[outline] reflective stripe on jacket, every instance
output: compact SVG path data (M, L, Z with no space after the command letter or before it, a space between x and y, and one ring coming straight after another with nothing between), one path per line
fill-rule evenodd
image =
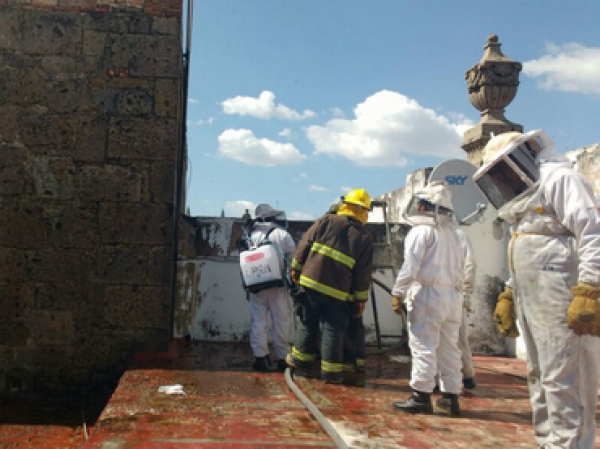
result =
M373 241L371 235L359 221L347 216L331 214L327 214L315 221L306 232L298 244L291 267L301 272L300 281L301 285L342 301L367 301L371 281L373 262Z

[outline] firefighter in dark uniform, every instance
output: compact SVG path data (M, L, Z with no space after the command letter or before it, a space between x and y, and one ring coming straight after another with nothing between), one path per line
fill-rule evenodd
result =
M316 359L319 329L322 323L321 356L321 378L330 383L341 383L344 364L344 337L352 318L361 318L364 311L371 283L373 260L373 239L364 226L371 208L371 198L364 189L357 189L349 192L344 198L336 214L326 214L314 222L299 242L292 262L290 275L294 283L304 288L305 294L297 297L295 306L298 319L292 352L286 358L287 364L302 373L308 371ZM364 353L362 363L364 367Z

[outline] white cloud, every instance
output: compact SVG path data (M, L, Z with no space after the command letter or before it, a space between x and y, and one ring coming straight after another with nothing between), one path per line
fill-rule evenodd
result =
M303 179L306 179L307 177L307 175L304 171L297 176L292 179L295 182L297 182Z
M199 103L198 100L191 98L189 98L188 101L189 104L197 104Z
M207 119L199 119L195 124L195 126L210 125L212 125L214 122L214 117L211 117Z
M278 135L282 137L290 138L292 134L292 130L289 128L285 128L281 131L280 131Z
M328 189L324 187L316 185L312 184L314 185L310 185L308 189L310 191L314 191L321 192L328 191Z
M589 47L576 43L570 43L560 46L550 43L546 43L546 54L539 59L523 62L523 73L527 76L536 80L539 87L546 90L555 90L582 93L600 94L600 48Z
M263 138L257 138L250 130L244 129L226 129L218 138L219 146L217 155L232 159L245 164L255 166L272 167L282 165L291 165L300 164L306 157L293 145L289 143L281 143Z
M330 107L331 113L334 117L340 118L345 116L344 112L340 108L336 107L332 107L331 109Z
M316 218L312 215L307 213L295 211L288 215L288 219L290 220L305 221L310 221L315 219Z
M244 200L237 200L233 201L227 201L224 207L225 216L230 217L241 217L247 209L251 216L253 215L256 205L252 202Z
M285 120L301 120L316 116L316 113L310 110L305 110L301 113L281 104L275 104L275 94L269 91L262 91L258 98L242 96L237 96L233 98L225 100L221 104L225 113L231 115L249 115L257 118L268 119L274 118Z
M432 110L421 106L415 101L397 92L382 90L369 97L362 103L358 104L354 110L355 118L350 120L337 118L329 120L324 126L309 126L306 130L307 136L315 148L315 152L344 157L362 166L405 166L408 162L406 155L437 156L447 158L465 156L460 146L462 142L462 132L473 125L470 121L464 120L458 123L452 123L447 117L437 114Z

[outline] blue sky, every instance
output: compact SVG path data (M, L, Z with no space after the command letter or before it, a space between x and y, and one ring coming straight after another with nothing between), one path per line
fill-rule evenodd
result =
M467 158L461 147L463 131L479 122L479 112L469 102L464 73L481 59L488 35L497 33L504 55L523 64L517 96L506 110L505 117L530 129L544 128L562 152L600 142L600 0L524 0L520 1L364 0L195 0L194 7L188 114L189 167L187 205L192 216L237 216L263 202L285 210L290 219L311 219L319 216L348 189L362 187L375 197L403 186L408 172L453 158Z

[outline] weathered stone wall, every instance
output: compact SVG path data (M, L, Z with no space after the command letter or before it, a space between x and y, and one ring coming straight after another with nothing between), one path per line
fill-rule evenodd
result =
M174 190L179 142L178 122L181 75L181 2L173 0L0 0L0 302L0 393L16 393L83 382L89 383L117 373L133 350L164 350L170 337L172 264L174 247Z

